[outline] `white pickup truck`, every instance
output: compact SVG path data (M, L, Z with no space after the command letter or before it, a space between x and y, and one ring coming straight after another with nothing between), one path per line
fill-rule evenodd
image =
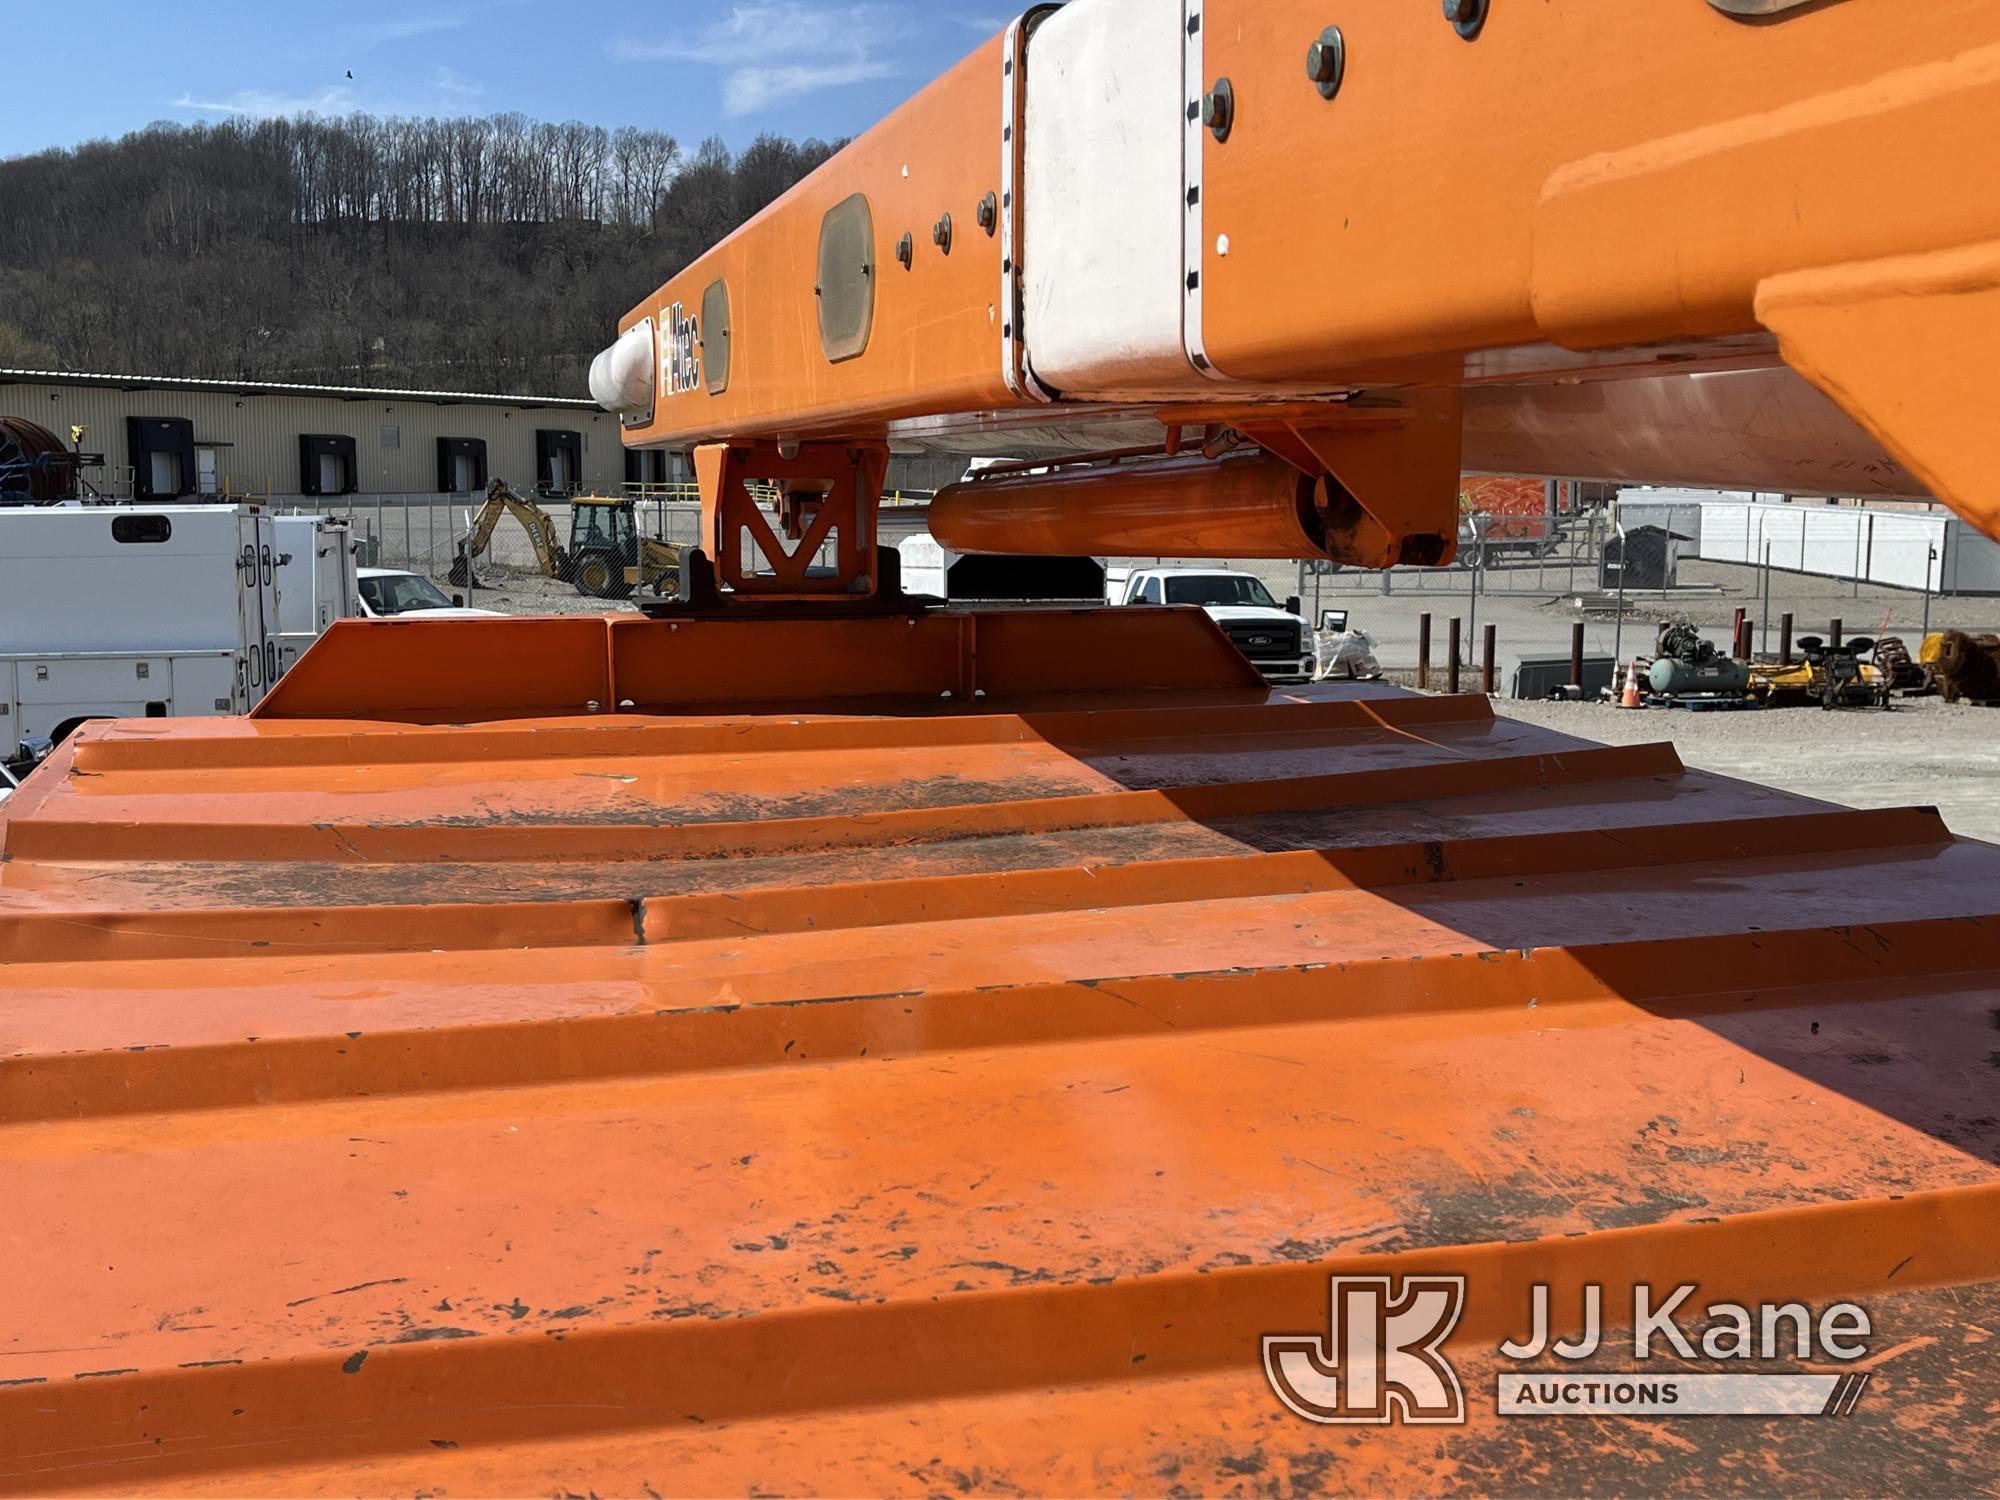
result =
M366 618L386 618L420 614L427 618L494 617L499 611L465 607L462 594L445 595L428 577L407 570L380 568L362 568L356 573L360 612Z
M1182 604L1202 606L1244 654L1268 679L1278 682L1308 682L1316 679L1318 666L1314 635L1295 611L1280 606L1257 575L1234 570L1179 567L1112 569L1107 576L1107 602L1114 604Z

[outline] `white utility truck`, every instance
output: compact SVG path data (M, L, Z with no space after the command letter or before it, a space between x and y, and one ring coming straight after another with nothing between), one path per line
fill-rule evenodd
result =
M276 518L262 506L171 505L55 506L0 509L0 761L31 760L88 719L241 713L258 704L282 670Z
M279 550L280 673L281 677L335 620L363 615L358 583L355 548L348 520L322 515L289 515L276 518L276 538Z
M1106 600L1111 604L1200 605L1267 679L1279 682L1309 682L1316 678L1318 665L1314 636L1294 606L1281 607L1260 578L1247 572L1215 568L1158 566L1111 569L1107 576Z

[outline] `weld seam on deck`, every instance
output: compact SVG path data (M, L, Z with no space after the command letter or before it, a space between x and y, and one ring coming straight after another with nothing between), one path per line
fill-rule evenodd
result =
M1606 1307L1631 1307L1634 1288L1671 1266L1674 1282L1698 1282L1704 1300L1743 1304L1865 1298L1889 1288L1887 1245L1923 1245L1923 1254L1894 1281L1895 1289L1963 1285L1992 1275L1991 1246L2000 1236L2000 1186L1984 1185L1747 1212L1701 1222L1662 1222L1510 1242L1432 1243L1409 1249L1132 1274L1095 1286L1068 1272L1028 1285L737 1312L726 1308L547 1336L543 1328L397 1343L328 1348L284 1359L206 1369L151 1368L100 1380L0 1389L0 1478L33 1481L36 1488L116 1478L120 1489L144 1488L152 1478L270 1465L285 1460L419 1451L445 1427L462 1446L765 1418L1076 1385L1117 1386L1228 1369L1256 1382L1260 1334L1323 1327L1329 1276L1442 1274L1467 1277L1464 1307L1446 1351L1485 1350L1520 1331L1520 1287L1600 1285ZM180 1440L170 1453L149 1438L161 1429L216 1437Z
M441 1028L336 1029L305 1035L86 1051L23 1053L0 1060L0 1124L515 1087L901 1059L957 1052L1295 1025L1515 1011L1531 1027L1552 1009L1613 1001L1672 1017L1835 1000L1882 981L1942 981L2000 970L2000 921L1990 918L1918 919L1850 928L1818 927L1236 969L1221 969L788 1000L725 1001L590 1015L546 1016Z
M464 952L700 940L1181 903L1193 894L1211 900L1674 866L1700 862L1945 846L1953 840L1933 808L1855 810L1830 808L1762 818L1732 818L1597 829L972 873L795 888L757 887L682 895L558 901L27 913L0 916L0 963L19 965L435 951Z
M696 755L753 751L886 750L1017 743L1084 745L1198 737L1207 741L1427 725L1492 723L1495 714L1483 694L1299 702L1001 712L900 718L767 716L657 724L604 721L574 726L519 728L502 723L466 728L419 725L377 725L309 734L138 737L112 728L88 731L75 748L75 765L91 775L136 771L234 770L332 765L452 765L477 760L547 760Z
M7 852L12 859L33 861L169 859L399 863L445 861L589 860L599 862L712 858L933 843L959 839L1122 827L1415 801L1683 774L1684 768L1671 743L1585 747L1304 777L1226 782L799 818L659 824L560 823L488 824L235 823L159 822L131 824L40 818L7 824Z

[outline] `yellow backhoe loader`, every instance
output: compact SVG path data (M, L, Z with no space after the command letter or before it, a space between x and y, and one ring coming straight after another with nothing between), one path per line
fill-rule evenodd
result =
M485 551L502 516L511 513L526 531L543 575L572 582L580 594L610 599L623 598L641 586L661 595L678 590L681 555L679 546L639 533L633 501L630 497L583 495L570 498L570 534L567 547L559 540L555 521L539 503L516 495L502 479L490 483L485 502L461 544L449 574L453 584L473 587L472 559Z

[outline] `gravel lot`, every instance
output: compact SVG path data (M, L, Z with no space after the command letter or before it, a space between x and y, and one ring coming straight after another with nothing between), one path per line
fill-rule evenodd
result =
M537 576L513 576L488 569L480 573L481 586L472 590L460 589L439 578L439 586L447 591L465 594L467 606L509 614L599 614L637 609L630 601L609 601L581 594L570 584Z
M1655 709L1628 712L1603 704L1494 700L1497 713L1606 744L1671 740L1687 765L1854 807L1936 805L1952 829L1962 835L2000 843L2000 710L1948 704L1937 698L1896 699L1891 710L1856 709L1825 712L1815 708L1707 712Z

